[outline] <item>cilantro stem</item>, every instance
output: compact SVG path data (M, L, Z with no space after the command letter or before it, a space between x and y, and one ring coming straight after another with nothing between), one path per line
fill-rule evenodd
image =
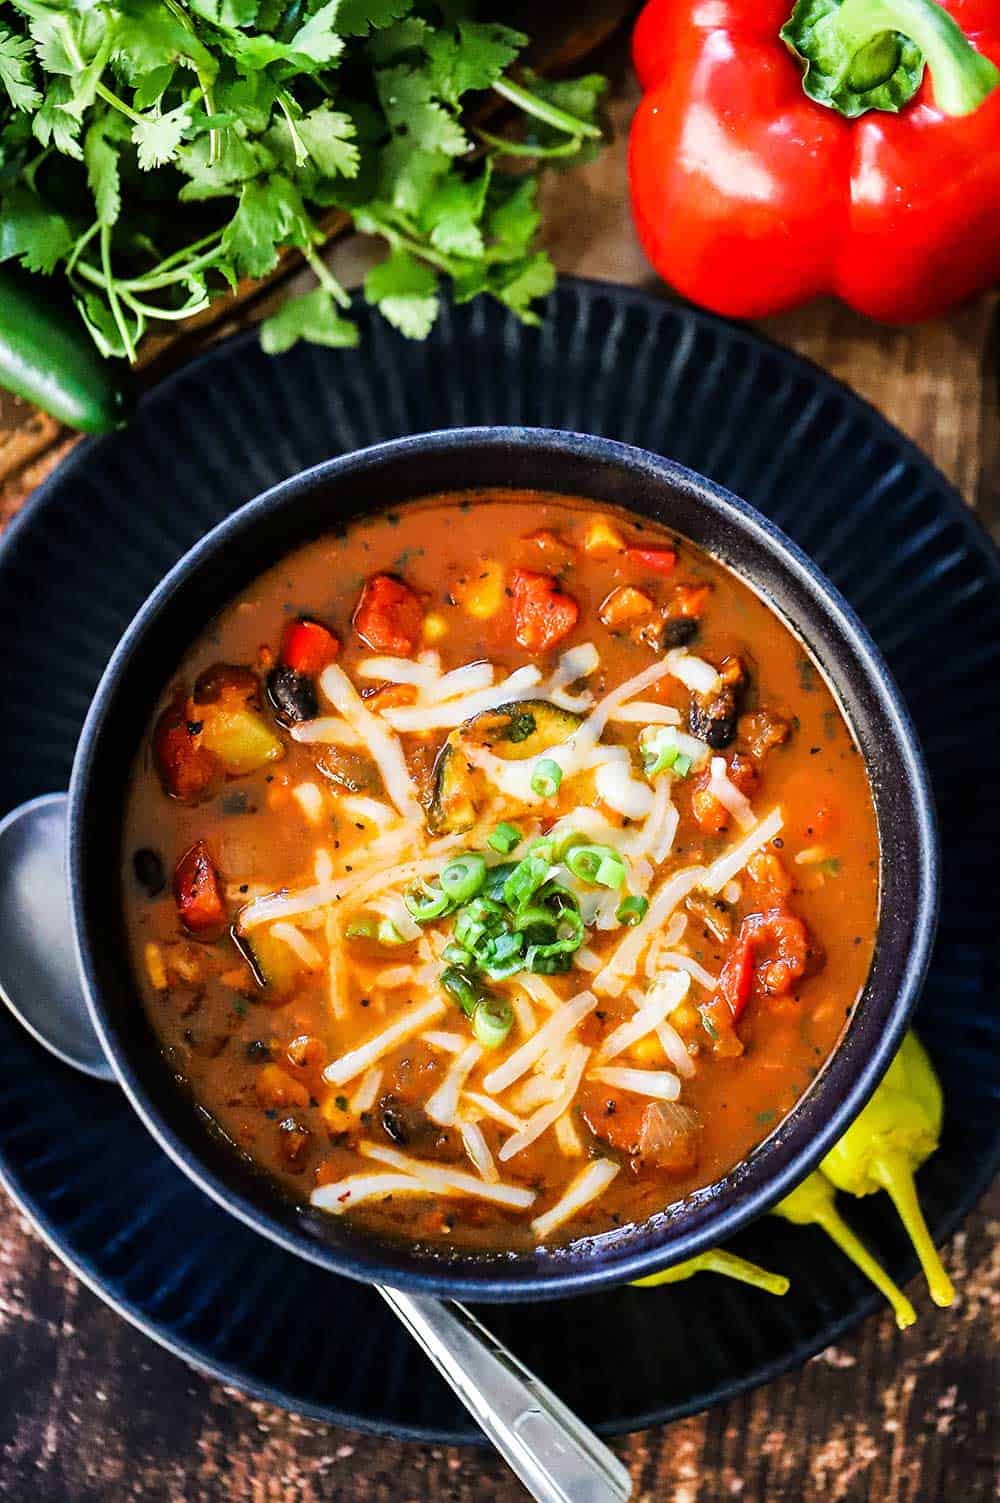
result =
M277 94L277 102L285 118L292 141L296 164L301 166L308 162L310 154L307 147L300 137L288 105L288 97L286 91L280 89Z
M602 136L601 128L586 122L551 104L504 77L492 85L494 91L533 117L570 135L598 139Z
M66 276L71 277L82 252L100 230L100 222L95 220L88 230L79 236L72 249L66 265Z
M119 291L122 299L137 315L147 318L165 321L179 321L187 318L209 306L210 300L207 293L191 299L182 307L175 309L166 309L143 302L119 284Z
M362 233L383 235L393 249L403 249L448 275L457 276L460 269L460 263L436 251L429 246L400 231L392 222L367 210L358 216Z
M340 307L346 309L350 307L350 297L339 281L335 278L316 251L311 247L306 247L303 252L304 256L317 278L321 286L330 294Z
M110 105L135 123L143 124L143 117L128 105L101 81L96 86L96 93Z
M110 226L102 225L100 232L100 248L104 279L103 283L112 313L130 363L134 363L136 358L135 347L126 321L123 314L111 266L110 255L110 247L111 231Z
M182 282L190 275L212 265L216 259L218 247L214 246L210 250L168 271L155 270L143 276L117 281L117 285L122 291L137 292L155 291ZM98 270L87 262L80 262L75 268L77 274L97 285L105 286L105 278ZM176 261L178 256L189 253L194 247L188 247L182 252L176 253L167 260ZM217 239L217 233L205 239ZM165 260L160 266L167 266Z
M475 133L479 139L493 148L501 155L516 158L548 159L569 157L581 150L582 138L578 135L568 137L566 141L560 144L547 147L536 146L526 143L509 140L481 129L476 129Z

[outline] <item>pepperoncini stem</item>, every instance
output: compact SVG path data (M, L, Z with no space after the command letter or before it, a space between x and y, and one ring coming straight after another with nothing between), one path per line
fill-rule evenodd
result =
M634 1281L634 1287L652 1287L681 1281L703 1271L714 1272L761 1289L777 1296L787 1294L790 1284L787 1278L720 1248L712 1248L665 1271Z
M903 1153L886 1151L873 1160L869 1172L890 1195L920 1261L933 1300L939 1307L949 1307L954 1301L954 1288L930 1236L917 1194L912 1169Z
M773 1209L773 1213L797 1225L815 1225L822 1229L887 1299L895 1314L897 1326L902 1330L915 1323L916 1314L912 1304L838 1213L834 1203L834 1185L819 1172L814 1172Z

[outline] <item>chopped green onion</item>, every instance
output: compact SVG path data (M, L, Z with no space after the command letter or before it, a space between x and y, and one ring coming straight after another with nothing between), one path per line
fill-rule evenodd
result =
M487 838L487 844L494 850L501 854L508 855L519 844L522 838L521 832L514 826L506 822L501 822Z
M470 958L469 953L460 945L453 943L449 943L442 953L442 958L450 964L459 965L464 965L468 963Z
M550 942L530 945L526 955L526 964L528 969L536 972L546 970L546 963L566 956L566 963L561 963L556 969L567 969L569 956L581 946L585 938L585 930L582 918L578 912L569 908L560 915L556 939Z
M626 866L623 858L609 846L595 845L576 845L566 853L565 863L573 875L586 882L613 889L622 886L626 877Z
M441 973L441 984L467 1017L473 1017L479 1002L479 988L468 974L457 966L450 966Z
M552 843L553 849L553 856L556 861L562 861L570 849L574 846L587 843L586 838L582 833L572 830L563 831Z
M676 777L683 778L687 776L690 771L693 764L692 759L688 754L679 751L672 764L671 770Z
M481 997L472 1016L472 1030L476 1039L486 1048L497 1048L505 1041L511 1030L514 1021L512 1008L507 1000L486 992Z
M521 908L545 882L551 865L551 844L543 841L537 843L516 866L505 881L503 892L504 901L510 909L515 911Z
M503 902L506 879L516 870L518 863L513 861L498 864L488 870L481 896L499 902Z
M649 905L647 897L636 895L628 895L617 908L616 917L618 923L628 926L634 926L640 923L648 911Z
M650 779L668 769L677 777L682 778L687 776L693 764L693 759L688 753L682 752L677 742L677 733L670 727L660 727L641 733L639 742L643 757L644 769Z
M531 779L531 789L537 795L543 798L553 797L558 790L563 778L563 772L561 766L551 758L541 758L537 764Z
M484 884L487 869L484 857L477 852L468 852L449 862L441 872L439 880L442 889L452 903L457 904L466 902L477 894Z
M408 942L399 932L394 923L389 918L384 918L379 922L376 932L376 937L379 944L389 947L404 945Z
M408 911L417 923L427 923L447 913L452 905L450 897L440 889L432 887L421 878L410 887L404 899Z

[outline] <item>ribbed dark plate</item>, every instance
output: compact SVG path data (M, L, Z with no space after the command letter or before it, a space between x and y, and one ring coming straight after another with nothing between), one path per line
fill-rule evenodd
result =
M744 330L618 288L563 282L539 331L527 331L487 302L447 310L426 345L406 344L360 308L362 348L349 354L304 347L269 361L249 334L217 347L153 391L126 433L81 446L36 495L0 546L0 719L6 738L0 809L67 784L76 737L101 671L128 619L171 564L207 529L259 490L324 457L398 435L460 424L521 423L595 432L643 445L700 470L754 503L807 548L863 616L894 670L923 737L938 800L944 847L944 905L938 946L918 1022L944 1080L949 1114L943 1146L921 1175L921 1194L938 1238L957 1226L1000 1162L1000 1016L997 999L996 853L1000 835L995 749L1000 739L1000 560L961 502L923 456L855 396L815 368ZM0 1008L0 1169L8 1188L66 1262L124 1316L200 1367L273 1402L357 1427L428 1439L471 1440L478 1432L375 1294L280 1252L205 1199L159 1151L115 1089L75 1075L35 1045ZM876 1306L866 1286L818 1234L769 1219L740 1236L735 1249L790 1274L794 1291L782 1301L708 1276L671 1289L614 1293L529 1307L490 1305L486 1321L584 1417L606 1432L628 1430L696 1410L807 1358ZM849 1215L898 1278L915 1269L884 1196L850 1206Z

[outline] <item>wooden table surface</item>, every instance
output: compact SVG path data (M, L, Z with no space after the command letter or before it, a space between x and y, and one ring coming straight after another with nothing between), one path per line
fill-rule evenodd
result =
M472 1450L423 1447L361 1436L268 1408L202 1378L128 1326L70 1277L8 1201L0 1200L0 1500L29 1503L311 1503L338 1499L348 1503L513 1503L526 1495L496 1458ZM618 1442L643 1503L942 1503L983 1503L998 1496L997 1396L1000 1392L1000 1185L996 1185L945 1251L960 1294L951 1311L936 1311L921 1288L910 1290L921 1310L919 1325L901 1337L887 1312L791 1375L707 1413ZM850 383L920 444L1000 537L1000 422L994 300L984 300L952 317L911 331L871 327L832 302L770 320L766 333L802 352ZM636 245L625 211L624 128L635 100L623 67L615 92L616 147L578 174L553 178L546 192L550 244L561 270L651 287L656 285ZM31 463L0 489L0 514L12 512L52 461ZM349 245L336 253L348 266L356 252Z

